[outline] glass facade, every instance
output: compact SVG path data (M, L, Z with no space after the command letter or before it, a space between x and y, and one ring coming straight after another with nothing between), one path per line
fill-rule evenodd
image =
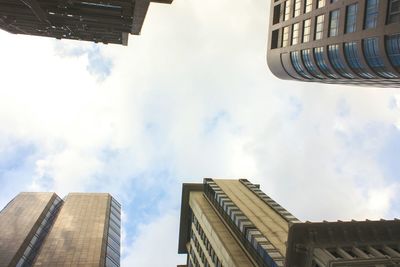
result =
M374 37L372 38L368 38L363 40L363 44L364 54L366 60L368 64L373 70L375 73L382 77L390 79L390 78L394 78L398 77L398 76L388 70L385 66L380 53L378 42L378 38Z
M366 0L366 8L364 22L364 28L367 29L372 28L376 28L377 24L379 8L379 0Z
M291 52L290 55L292 64L297 73L304 78L309 79L313 78L308 74L306 72L302 66L301 63L300 52L298 51L293 51L295 52Z
M358 3L356 3L346 7L346 22L345 33L349 33L357 31L356 30L357 15L358 9Z
M324 77L318 70L314 63L313 62L311 56L311 49L307 49L301 51L304 64L308 72L315 77L321 79L325 78Z
M400 72L400 34L394 34L396 35L387 36L386 39L386 48L389 59L391 63L396 69L396 70Z
M319 40L323 38L324 19L324 15L323 14L316 17L315 34L315 40Z
M52 202L50 207L42 221L38 229L37 229L28 246L25 250L23 255L16 266L16 267L31 266L43 241L49 231L55 216L59 209L62 204L62 200L57 195Z
M356 42L348 42L344 44L344 48L345 56L350 67L353 71L363 78L375 78L373 77L375 76L368 72L366 68L361 62L360 56L360 52L358 51L358 47Z
M334 45L329 45L328 48L328 56L331 63L335 70L341 75L346 78L350 78L348 79L354 78L354 75L352 75L346 66L344 61L343 60L340 55L339 46L340 45L336 44Z
M11 201L7 205L0 213L0 266L32 266L32 262L43 242L43 240L53 220L54 216L57 212L61 200L55 193L20 193Z
M319 68L326 76L330 78L335 79L339 78L328 66L325 60L324 53L324 47L316 47L318 48L314 48L314 55L316 62L316 63Z
M106 258L106 267L120 267L120 243L121 221L121 205L113 198L111 198L110 213L107 241Z
M35 260L34 266L105 266L109 267L119 266L120 222L120 207L116 201L112 199L109 194L99 193L70 193L65 199L63 205L58 214L51 229L43 243L42 247L39 254Z
M329 30L329 37L336 36L338 35L339 25L339 10L335 10L330 12Z

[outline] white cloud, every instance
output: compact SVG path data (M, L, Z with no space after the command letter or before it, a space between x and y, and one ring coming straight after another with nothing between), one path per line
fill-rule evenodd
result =
M139 228L124 230L124 266L171 266L184 262L176 254L177 232L181 182L201 182L203 177L247 178L262 185L262 189L301 219L309 220L389 217L400 212L394 204L400 181L387 179L377 158L383 147L387 145L388 129L393 125L399 125L400 110L397 90L310 84L277 80L268 70L265 57L269 3L246 0L233 3L228 0L214 1L176 0L171 6L152 4L140 37L130 37L129 46L99 46L101 55L112 60L111 74L102 81L87 68L91 63L88 52L71 55L63 51L90 51L92 44L12 35L1 32L0 97L0 159L9 154L15 140L34 144L36 149L25 163L16 169L0 167L0 183L5 186L0 189L0 203L6 203L12 194L22 190L55 190L61 195L70 191L108 191L118 196L126 213L127 222L136 219L133 207L140 204L132 200L140 191L156 188L162 192L157 210L167 212L146 217L151 222L142 222ZM154 260L155 251L162 255Z

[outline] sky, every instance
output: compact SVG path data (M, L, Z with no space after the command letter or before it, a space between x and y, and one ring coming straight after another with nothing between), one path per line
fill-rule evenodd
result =
M0 208L20 191L53 191L63 197L69 192L109 192L123 205L122 266L175 266L186 261L177 251L182 182L201 182L204 177L246 179L261 185L261 189L301 220L315 221L358 220L400 217L400 177L400 91L395 89L370 88L316 84L279 80L272 75L266 64L267 35L269 16L269 2L246 0L235 2L228 0L175 0L172 5L151 4L140 36L130 36L128 47L0 33Z

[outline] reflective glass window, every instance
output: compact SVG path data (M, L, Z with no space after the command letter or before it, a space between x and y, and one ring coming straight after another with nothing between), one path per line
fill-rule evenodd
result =
M296 23L292 25L292 45L294 45L298 44L299 40L299 23Z
M330 37L339 35L338 34L339 26L339 10L335 10L330 12L329 30L329 35Z
M119 264L115 263L111 258L107 256L106 261L106 267L119 267Z
M112 211L110 214L110 218L114 220L116 222L120 222L120 218L116 216Z
M282 41L282 47L286 47L288 46L289 34L289 28L288 26L283 28Z
M325 2L327 1L324 0L317 0L317 8L320 8L325 6Z
M344 48L345 56L349 65L351 69L359 75L364 78L373 78L374 76L370 73L368 71L365 67L361 62L360 58L360 54L358 50L358 47L356 42L349 42L344 44Z
M356 3L346 7L346 22L345 33L349 33L357 31L356 30L357 15L358 9L358 3Z
M311 51L310 49L306 49L301 51L304 64L309 73L315 77L322 79L323 77L319 72L317 69L317 68L312 61L311 56Z
M322 39L323 35L324 21L324 16L323 14L316 17L315 34L315 40L319 40Z
M290 0L286 0L288 1L285 1L284 8L285 6L284 11L284 21L286 21L290 19L291 7L290 9L291 5L291 1Z
M297 73L304 78L309 79L313 78L308 74L306 72L303 68L300 62L301 60L300 56L300 52L299 51L295 51L290 53L292 64Z
M370 38L364 39L363 43L364 55L369 66L379 75L385 78L395 78L398 76L393 73L387 70L380 54L378 42L378 38L377 37L374 37Z
M301 0L294 0L294 13L293 11L294 17L296 17L300 15L301 7Z
M386 39L386 48L388 56L393 66L399 71L400 71L400 34L394 34L396 35L387 36Z
M331 63L335 70L344 77L349 78L354 78L354 77L349 71L345 65L344 61L343 60L340 55L339 46L340 45L336 44L334 45L329 45L328 48L328 56Z
M400 21L400 0L389 0L389 6L388 19L388 23L399 23Z
M378 15L379 7L379 0L366 0L366 7L364 24L364 28L367 29L372 28L376 28L377 24Z
M311 29L311 19L306 19L308 20L304 20L303 25L303 36L302 41L303 43L308 42L310 41Z
M313 0L305 0L305 12L303 13L307 13L311 11L312 10L312 6Z

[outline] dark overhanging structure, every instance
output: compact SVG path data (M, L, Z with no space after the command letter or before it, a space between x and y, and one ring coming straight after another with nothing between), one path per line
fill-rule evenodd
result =
M173 0L56 0L0 0L0 28L8 32L15 34L23 34L57 38L58 39L65 39L82 40L108 44L109 43L127 45L129 34L139 35L148 9L151 2L171 4Z

